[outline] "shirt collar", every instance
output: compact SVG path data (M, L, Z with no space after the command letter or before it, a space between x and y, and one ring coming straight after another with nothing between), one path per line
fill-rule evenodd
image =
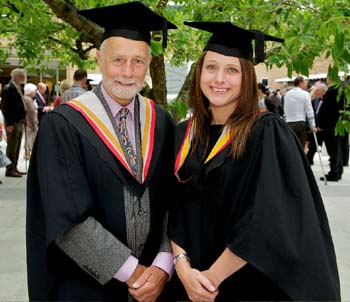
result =
M16 83L15 81L11 80L12 84L17 88L21 89L21 85Z
M133 99L126 107L121 106L121 105L110 97L105 90L102 84L101 86L101 90L104 97L112 113L113 117L117 117L116 116L122 108L128 108L131 115L130 115L133 120L134 111L135 97Z

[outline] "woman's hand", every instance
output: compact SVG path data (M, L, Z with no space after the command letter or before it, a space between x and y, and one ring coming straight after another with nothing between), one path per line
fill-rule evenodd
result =
M177 273L191 301L214 301L218 293L218 291L205 275L201 272L195 269L191 268L188 262L184 263L184 261L180 264L180 260L176 268Z
M192 268L190 264L190 259L187 257L176 257L181 254L185 254L187 255L185 250L173 241L171 241L172 250L175 258L177 258L175 262L175 269L179 278L183 285L191 301L214 301L218 293L218 291L208 279L201 272L197 270Z
M207 271L202 272L205 277L217 288L218 288L221 283L227 278L243 267L247 262L235 254L227 248L226 248L216 261L212 265Z
M219 287L223 280L222 280L217 276L214 275L212 271L209 270L211 269L203 271L202 272L202 273L211 283L215 288L219 288Z

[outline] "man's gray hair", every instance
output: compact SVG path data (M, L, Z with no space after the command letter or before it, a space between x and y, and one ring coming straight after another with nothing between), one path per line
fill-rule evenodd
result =
M42 88L46 89L47 87L47 85L45 83L41 82L39 82L37 86L39 87L37 88Z
M315 88L318 89L320 89L324 91L325 93L328 89L327 85L321 82L316 82L315 84Z
M14 77L20 75L24 75L25 77L25 73L24 69L16 68L17 69L13 69L11 72L11 78L14 79Z

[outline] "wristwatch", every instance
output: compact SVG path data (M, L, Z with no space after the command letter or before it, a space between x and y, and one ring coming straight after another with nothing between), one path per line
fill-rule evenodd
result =
M190 261L190 259L186 253L181 253L177 255L176 255L173 260L174 267L175 267L177 263L181 258L185 258L189 263Z

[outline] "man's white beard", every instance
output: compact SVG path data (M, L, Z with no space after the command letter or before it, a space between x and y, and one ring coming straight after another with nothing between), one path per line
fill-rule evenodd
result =
M144 81L139 81L132 79L114 78L112 79L104 79L103 82L106 89L112 93L114 97L122 99L130 99L134 98L136 94L142 90L144 83ZM119 84L118 82L120 82L126 84L135 84L131 87L125 87Z

